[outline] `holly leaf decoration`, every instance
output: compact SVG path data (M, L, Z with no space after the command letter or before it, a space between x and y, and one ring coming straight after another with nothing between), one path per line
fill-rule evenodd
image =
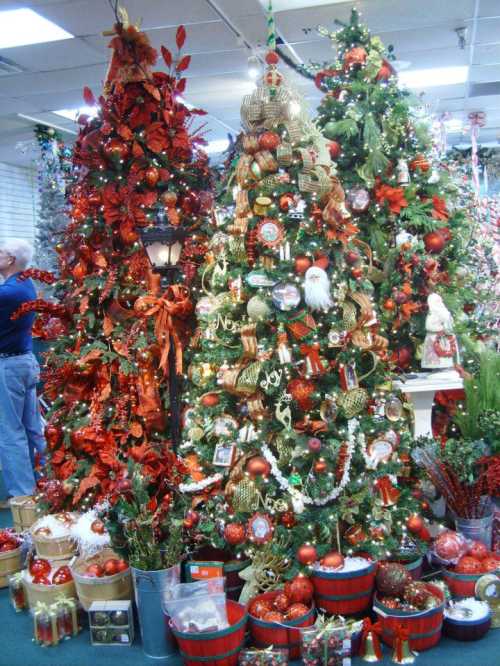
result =
M91 90L88 86L85 86L83 90L83 98L85 102L88 106L95 106L96 104L96 100Z
M162 46L161 47L161 52L164 60L168 68L169 66L169 69L172 65L173 60L171 52L166 47Z
M186 36L186 32L185 28L182 25L178 27L176 34L176 42L178 49L181 49L185 42Z
M190 55L186 55L181 58L178 62L176 66L176 71L179 72L186 70L189 66L191 60L191 56Z

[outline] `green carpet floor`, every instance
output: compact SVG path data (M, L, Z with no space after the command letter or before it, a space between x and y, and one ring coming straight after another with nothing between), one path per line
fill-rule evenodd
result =
M94 647L90 645L88 629L84 629L80 635L51 648L43 648L32 643L32 623L29 613L15 613L10 606L7 589L1 589L0 597L0 666L138 666L159 663L177 666L183 662L178 657L162 662L144 657L140 644L140 637L136 637L133 647ZM437 647L418 656L415 666L500 666L500 630L491 630L483 640L472 643L465 643L443 639ZM10 511L1 510L0 515L0 527L11 525ZM383 664L391 664L391 651L385 646ZM352 661L354 666L359 666L365 662L357 658Z

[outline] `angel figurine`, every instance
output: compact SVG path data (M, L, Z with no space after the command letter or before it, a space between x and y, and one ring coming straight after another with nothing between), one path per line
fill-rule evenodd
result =
M455 358L459 363L457 339L453 331L453 320L441 297L434 293L429 295L427 300L428 306L428 313L425 324L426 330L421 365L423 369L442 369L453 368L455 364Z

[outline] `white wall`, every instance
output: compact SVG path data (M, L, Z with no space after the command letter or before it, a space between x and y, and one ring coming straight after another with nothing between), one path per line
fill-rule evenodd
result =
M11 236L33 240L34 236L37 191L36 174L33 170L27 168L14 166L0 162L0 239Z

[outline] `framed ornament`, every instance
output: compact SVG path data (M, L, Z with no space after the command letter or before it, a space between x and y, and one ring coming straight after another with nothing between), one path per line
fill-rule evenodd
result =
M320 406L320 413L321 419L327 423L331 423L336 419L338 412L338 407L336 399L336 396L327 394L322 402Z
M382 438L390 442L393 448L393 450L395 450L399 444L400 440L400 435L394 430L390 429L381 435Z
M282 223L272 218L265 218L256 226L256 237L259 242L266 247L271 248L279 246L283 240L285 235L284 227Z
M368 208L370 204L370 197L369 193L366 189L362 188L356 188L351 190L348 196L349 201L352 211L360 213L365 212Z
M339 370L339 374L340 384L343 391L348 391L359 387L358 380L354 363L349 363L341 366Z
M274 530L274 526L271 518L267 514L255 513L249 520L247 524L247 532L249 540L257 544L263 544L269 541L272 537Z
M332 327L328 333L328 347L333 348L339 348L343 346L345 339L345 332L344 332Z
M294 309L300 304L301 296L298 287L290 283L278 283L272 290L272 301L275 307L282 311L289 311Z
M375 467L377 467L379 463L384 463L389 461L393 453L393 447L390 441L381 437L380 437L373 440L372 442L368 444L367 449L368 456Z
M213 433L219 437L224 436L231 436L238 428L238 421L231 416L227 414L222 414L214 419L213 426Z
M236 447L234 443L229 444L225 443L218 443L215 448L214 452L213 461L213 466L227 467L231 467L233 463L235 457Z

